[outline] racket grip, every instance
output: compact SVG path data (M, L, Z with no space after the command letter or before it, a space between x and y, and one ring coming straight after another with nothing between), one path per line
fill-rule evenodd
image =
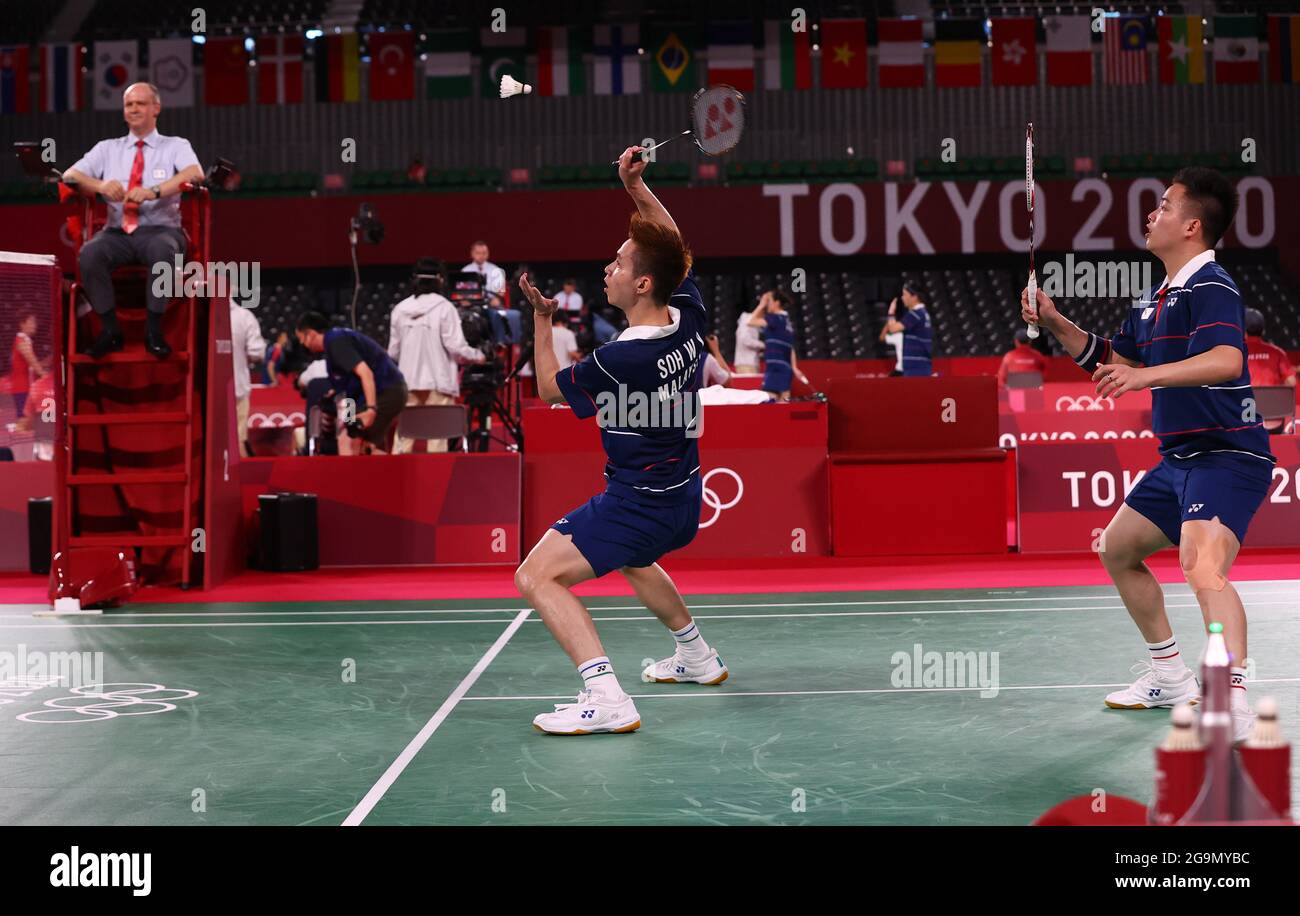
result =
M1037 288L1036 274L1032 270L1029 275L1027 287L1028 293L1028 299L1036 315L1037 312L1037 304L1036 300ZM1040 334L1039 326L1035 322L1030 322L1027 326L1027 334L1030 339L1037 339Z

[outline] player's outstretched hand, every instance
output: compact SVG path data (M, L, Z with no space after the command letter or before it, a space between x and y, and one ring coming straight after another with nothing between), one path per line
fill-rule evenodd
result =
M1145 367L1135 367L1117 363L1099 365L1093 375L1093 380L1097 382L1097 394L1102 397L1109 396L1117 400L1124 392L1146 389L1149 385Z
M625 187L631 187L641 181L647 164L639 155L644 149L640 146L633 146L627 148L620 157L619 164L619 176Z
M1028 298L1028 287L1022 289L1020 300L1022 311L1022 319L1027 323L1035 323L1050 329L1060 315L1050 297L1039 286L1036 298L1037 314L1029 307Z
M545 298L531 283L526 272L520 275L519 286L533 308L535 313L548 318L555 312L558 300Z

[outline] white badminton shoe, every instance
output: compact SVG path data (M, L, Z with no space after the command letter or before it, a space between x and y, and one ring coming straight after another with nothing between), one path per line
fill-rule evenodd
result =
M641 674L642 681L652 683L695 683L708 686L717 686L728 678L729 670L718 655L716 649L711 649L703 660L691 661L683 658L680 652L646 667Z
M618 701L599 695L586 688L578 694L575 704L555 704L555 712L537 715L533 721L534 728L545 733L559 735L585 735L601 733L628 733L639 729L641 723L639 715L631 698L625 695Z
M1132 670L1142 672L1137 680L1127 688L1109 694L1105 699L1105 706L1117 709L1143 709L1172 707L1180 703L1186 702L1194 705L1201 700L1200 684L1191 670L1185 667L1181 677L1173 680L1164 678L1154 667L1138 663Z
M1247 706L1242 708L1234 706L1231 711L1232 715L1234 735L1233 740L1235 744L1242 743L1250 738L1257 720L1257 714Z

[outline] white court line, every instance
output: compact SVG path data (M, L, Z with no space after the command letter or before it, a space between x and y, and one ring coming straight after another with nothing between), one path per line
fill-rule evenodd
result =
M525 609L518 612L514 619L466 676L461 681L420 731L408 744L376 783L343 822L342 826L356 826L362 822L444 721L531 613L531 609Z
M981 691L991 689L978 686L945 688L884 688L795 691L732 691L718 690L628 695L633 699L694 698L753 696L769 697L776 696L806 696L921 693L943 693ZM1100 689L1130 686L1124 683L1084 684L1000 686L997 692L1070 689ZM571 699L573 694L550 696L465 696L464 701L535 701ZM1300 683L1300 678L1275 678L1247 681L1252 684L1283 683Z
M226 627L243 628L266 627L345 626L480 624L505 622L500 618L471 619L304 621L269 621L170 623L62 623L55 619L43 624L0 624L0 630L31 629L105 628L183 628ZM864 611L752 614L692 614L694 620L708 620L819 618L1022 613L1059 613L1072 611L1125 610L1124 604L1080 607L1028 608L975 608L886 611ZM626 622L657 621L657 616L647 615L592 618L593 622ZM1252 602L1252 607L1269 606L1295 607L1298 602L1288 601ZM1166 603L1166 608L1198 608L1197 603L1181 604ZM763 607L767 605L749 604L742 607ZM528 622L541 622L538 617Z
M910 599L793 602L711 603L687 604L690 609L735 609L761 607L880 606L927 604L964 604L1044 601L1083 601L1114 600L1115 593L1112 588L1109 594L1096 595ZM495 608L445 608L378 610L243 611L108 612L108 618L131 617L205 617L374 615L480 613L515 613L515 607ZM1247 592L1238 587L1238 593L1247 598L1266 595L1291 595L1300 603L1300 589ZM588 611L602 611L640 609L639 605L588 606ZM48 610L48 605L0 605L0 609L20 607L34 610ZM1166 591L1170 597L1192 597L1188 589ZM0 619L29 619L30 614L0 614ZM1274 604L1291 602L1251 602L1255 604Z

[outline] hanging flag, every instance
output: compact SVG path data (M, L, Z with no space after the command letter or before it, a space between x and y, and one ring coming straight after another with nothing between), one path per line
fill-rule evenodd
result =
M1047 81L1048 85L1065 86L1092 85L1093 80L1093 63L1091 39L1091 19L1087 16L1050 16L1045 18Z
M99 110L121 110L123 103L123 94L127 87L137 81L139 61L137 40L99 41L93 45L94 71L94 109Z
M922 22L917 19L881 19L878 24L879 82L881 87L892 88L912 88L925 86L925 70L922 52Z
M30 112L29 49L25 46L0 46L0 114L24 114Z
M314 40L316 100L320 102L356 102L360 100L359 59L359 36L355 31L323 36Z
M303 59L304 41L301 35L294 34L260 35L256 45L258 61L257 67L259 104L275 105L300 104L303 100Z
M865 88L869 83L867 63L867 32L865 19L825 19L820 23L821 89Z
M1038 79L1038 67L1036 49L1036 19L1026 17L993 19L991 29L991 81L994 86L1036 86Z
M512 27L499 32L487 28L481 29L482 61L482 93L485 98L498 98L501 78L507 74L521 82L527 82L525 70L525 60L527 49L527 33L525 27Z
M1203 84L1205 80L1205 59L1201 16L1173 16L1159 15L1157 19L1159 80L1161 84Z
M148 43L149 65L149 80L158 88L163 107L193 107L194 100L193 44L190 39L150 39Z
M979 87L982 83L982 60L981 51L987 39L984 30L984 20L970 19L940 19L935 21L935 86L944 88L965 87Z
M1271 15L1268 19L1270 81L1276 83L1300 83L1300 15Z
M472 94L471 51L472 33L466 29L438 31L427 33L425 67L425 94L427 98L466 98Z
M209 38L204 46L203 60L204 66L204 103L211 106L244 105L249 103L249 75L248 56L244 37L231 37Z
M1107 20L1104 35L1104 58L1105 80L1107 84L1130 85L1147 83L1149 75L1149 60L1146 37L1147 21L1145 17L1125 17Z
M795 32L792 28L792 21L788 19L768 20L765 24L764 65L764 89L810 89L812 85L811 39L807 30Z
M414 98L414 34L409 30L370 33L368 40L370 62L369 83L369 99L374 100L409 100Z
M81 69L84 45L76 43L43 44L40 49L40 69L41 73L40 102L41 112L78 111L84 109L84 81Z
M708 68L707 75L708 85L727 84L743 92L754 91L754 39L752 25L749 21L712 23L708 26L707 37Z
M668 25L651 27L650 39L646 49L651 58L650 70L652 90L663 92L694 92L698 87L698 77L696 72L695 49L697 45L697 36L693 28L689 26Z
M575 27L538 27L536 31L537 56L538 68L536 91L541 96L566 96L581 95L585 93L585 71L583 63L583 38L585 31Z
M1229 84L1259 83L1260 75L1257 17L1250 16L1214 16L1214 71L1216 83Z
M638 53L639 26L633 25L597 25L593 29L594 77L594 92L598 95L622 95L639 94L642 90L640 61Z

